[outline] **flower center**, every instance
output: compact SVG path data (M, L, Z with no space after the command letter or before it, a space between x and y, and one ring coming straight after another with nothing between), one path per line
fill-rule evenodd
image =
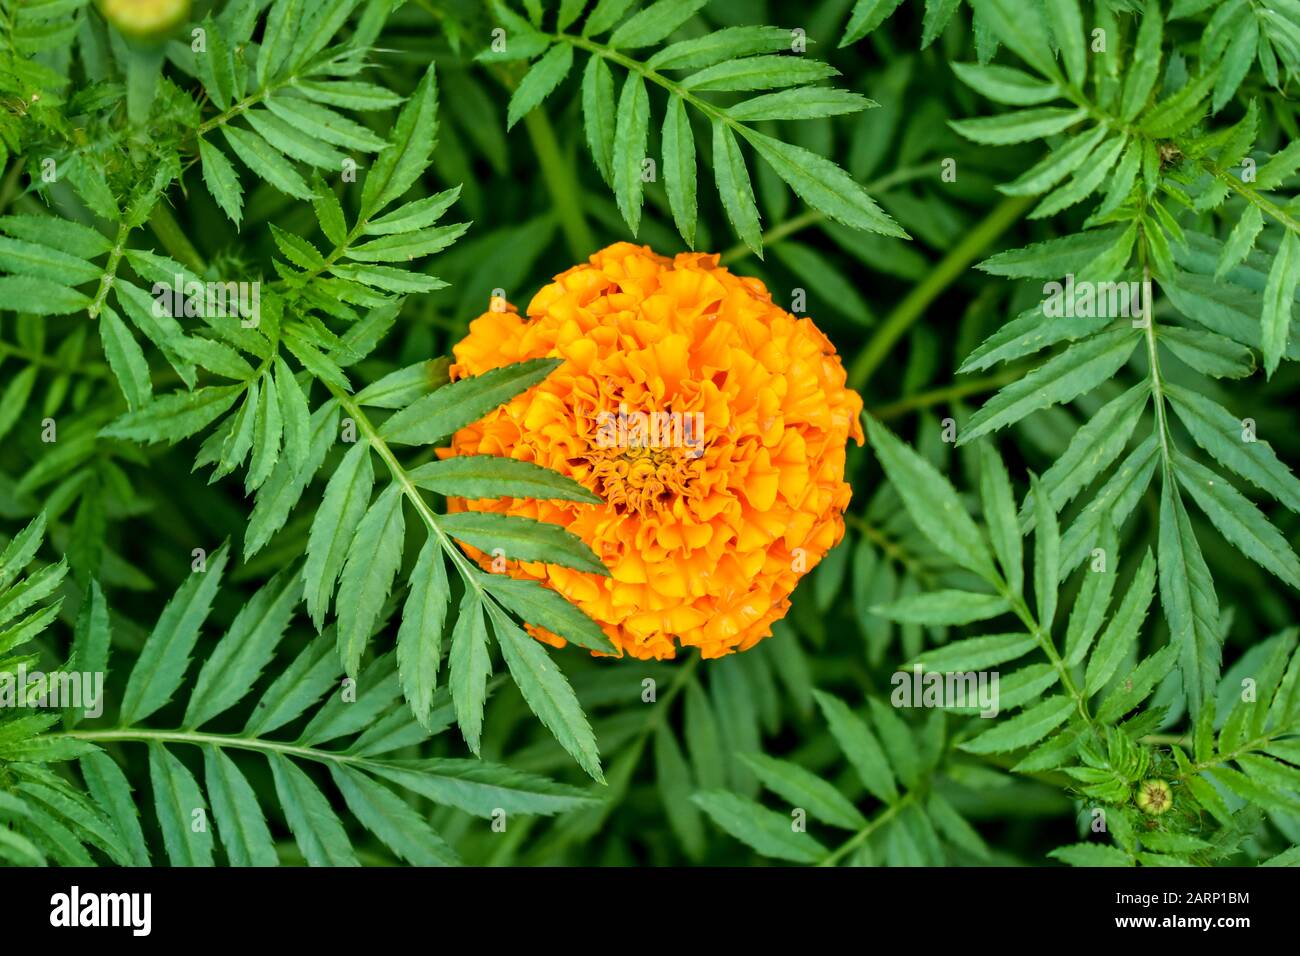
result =
M620 512L652 513L670 508L675 499L689 494L692 481L702 470L703 439L689 424L683 429L679 426L676 431L639 428L636 420L628 428L628 417L625 413L616 418L602 420L596 432L588 437L588 448L575 460L588 464L597 493Z

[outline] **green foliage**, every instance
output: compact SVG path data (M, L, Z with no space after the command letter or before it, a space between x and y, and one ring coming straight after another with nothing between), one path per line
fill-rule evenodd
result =
M1300 862L1300 662L1295 625L1300 504L1293 422L1300 286L1299 5L1232 0L823 0L810 4L724 0L419 0L241 0L195 4L194 20L156 37L126 36L93 3L0 1L0 668L104 674L103 711L27 699L0 707L0 857L6 864L249 865L676 863L1204 865ZM440 456L447 438L547 378L559 359L525 360L467 379L451 353L474 316L515 304L603 245L632 238L666 255L694 248L766 283L775 303L817 321L864 399L868 449L848 451L846 539L810 571L769 640L726 660L619 661L603 628L552 589L483 570L493 554L605 574L599 554L558 525L445 507L446 497L600 502L582 484L521 459ZM970 697L913 710L894 698L915 680L971 672L998 674L996 713ZM576 644L562 652L533 639L525 624Z

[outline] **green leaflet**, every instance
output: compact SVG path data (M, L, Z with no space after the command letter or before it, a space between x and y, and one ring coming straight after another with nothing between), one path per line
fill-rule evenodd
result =
M404 444L432 444L478 419L544 379L562 363L560 359L531 359L489 371L476 377L461 380L438 390L407 407L386 421L379 431L386 441Z
M1295 588L1300 588L1300 560L1284 537L1255 505L1217 474L1185 456L1179 455L1175 462L1174 471L1180 482L1219 531L1244 554Z
M427 866L457 865L459 861L455 853L432 829L419 813L387 787L360 772L344 766L331 765L330 772L348 807L361 823L374 833L400 858L414 865Z
M565 43L557 43L530 68L511 97L508 112L507 127L513 127L518 120L538 106L563 80L571 68L573 60L573 48Z
M1036 477L1031 475L1031 487L1030 498L1035 519L1034 584L1038 624L1050 632L1055 617L1058 599L1058 587L1061 576L1061 544L1059 527L1054 507L1042 484ZM1026 509L1030 509L1030 502L1026 501Z
M1027 653L1037 645L1032 635L1012 633L977 637L954 642L944 647L926 651L912 662L912 666L919 666L928 671L949 672L980 671L1013 660Z
M349 548L369 504L374 478L369 446L365 441L358 441L349 450L331 477L312 525L303 572L307 610L318 628L322 625L334 588L335 581L342 570Z
M1000 392L974 415L960 439L964 443L1017 421L1034 411L1071 400L1091 390L1110 377L1125 363L1137 344L1138 338L1129 329L1116 329L1095 336L1071 347Z
M889 477L902 498L912 519L933 544L958 563L988 579L994 577L992 558L985 540L961 503L950 483L927 462L874 420L868 417L867 427L870 438Z
M450 596L442 548L432 536L421 549L410 578L410 588L403 610L397 638L397 657L403 692L416 718L428 728L434 690L442 654L444 624Z
M1264 295L1264 308L1261 316L1262 342L1265 369L1271 378L1286 351L1295 294L1300 281L1300 241L1294 232L1287 232L1283 237L1281 245L1270 269Z
M286 569L268 582L240 611L213 653L204 661L188 703L184 723L190 727L199 726L238 702L270 661L301 596L302 584L298 575Z
M551 589L531 580L511 578L504 575L487 575L479 577L482 585L508 610L516 614L526 622L546 629L557 635L589 649L611 654L617 653L616 649L606 636L600 626L576 606Z
M1221 406L1201 395L1170 385L1168 392L1172 407L1198 445L1220 462L1275 498L1293 511L1300 512L1300 480L1279 458L1266 440L1245 441L1244 437L1248 434L1242 421Z
M495 604L489 603L488 610L492 620L492 628L510 672L529 707L584 770L599 782L604 782L595 736L570 685L540 643L530 637L498 610Z
M470 588L465 593L458 611L452 635L449 659L449 677L458 725L468 747L477 756L479 752L487 678L491 672L486 615L482 597Z
M852 712L842 700L820 691L814 691L814 696L823 713L838 744L854 768L865 787L880 800L890 804L899 798L893 773L878 740L864 721Z
M213 862L213 837L207 826L195 827L191 826L195 812L202 813L206 810L206 803L194 777L180 760L161 744L152 743L148 746L150 775L153 786L154 803L168 858L172 866L211 866Z
M513 560L546 562L598 574L609 574L599 558L577 535L560 526L523 517L490 512L465 511L446 515L439 519L439 524L446 533L491 555L499 554Z
M666 111L662 133L664 180L675 224L689 246L693 247L697 220L696 183L696 155L693 133L683 100L673 97Z
M180 685L201 628L206 619L228 558L228 546L224 543L216 552L204 559L201 570L193 570L165 607L131 671L122 700L119 719L125 724L136 723L156 711L169 701Z
M1009 612L1010 606L1001 596L951 590L946 591L940 590L904 597L888 605L872 608L873 612L894 620L929 625L960 625L991 618Z
M629 73L619 98L610 163L612 183L620 212L633 235L637 233L640 222L644 185L642 170L648 136L649 102L644 80L639 74Z
M831 825L850 830L856 830L866 826L867 821L857 809L828 782L793 763L756 754L741 756L767 788L794 806L806 808L815 817Z
M811 206L836 221L851 227L890 236L907 238L907 234L889 216L884 213L861 185L853 180L843 169L807 150L752 131L745 131L745 137L790 187Z
M585 133L588 145L600 174L607 184L613 186L613 148L615 140L616 115L614 101L614 85L613 74L602 58L593 56L589 60L584 72L582 87L582 101Z
M1024 142L1053 135L1063 131L1086 118L1085 111L1060 107L1042 107L997 116L969 120L951 121L950 125L959 133L975 142L988 145L1004 145Z
M476 499L507 497L562 500L599 504L602 500L572 479L528 462L494 456L477 455L454 457L425 464L409 471L409 476L416 485L445 495Z
M368 219L391 202L403 195L426 167L437 136L437 93L434 67L431 63L414 94L403 107L394 127L389 146L380 153L365 180L362 195L362 218Z
M275 846L253 788L233 760L218 748L210 745L203 747L206 785L218 831L231 864L235 866L276 866L278 862Z
M1055 695L1013 717L1000 721L992 727L960 745L961 749L974 754L1003 753L1022 748L1036 743L1066 720L1074 709L1074 701L1063 695Z
M751 800L723 791L707 791L694 794L691 799L725 831L767 856L803 863L816 863L827 853L826 848L808 834L793 832L788 817L765 808Z
M1136 647L1139 630L1154 595L1155 579L1155 561L1149 550L1144 557L1141 565L1108 625L1102 633L1088 662L1084 690L1091 696L1104 687L1122 663L1125 656Z
M339 579L338 601L338 644L345 673L356 677L362 655L401 562L404 536L403 495L399 485L393 483L379 495L357 525Z
M1053 84L1040 80L1016 68L997 64L952 63L952 67L958 78L972 88L996 102L1020 106L1032 106L1053 100L1061 94L1059 88Z
M1001 458L992 444L986 441L980 445L980 490L983 515L1002 572L1013 593L1020 593L1023 586L1023 550L1009 475Z
M1180 497L1172 482L1164 481L1162 488L1160 536L1158 556L1161 598L1173 640L1180 649L1179 658L1189 709L1193 715L1200 713L1203 702L1211 695L1218 680L1221 658L1218 628L1219 607L1214 585Z
M732 133L719 119L713 122L713 146L715 178L724 209L730 222L747 246L757 255L762 256L762 242L758 211L754 198L747 167Z
M295 764L278 753L270 753L268 757L275 783L275 787L289 827L310 866L360 866L341 822L324 795L311 779Z

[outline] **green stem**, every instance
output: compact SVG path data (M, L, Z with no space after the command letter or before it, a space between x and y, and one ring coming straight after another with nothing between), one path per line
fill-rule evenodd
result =
M1151 301L1146 301L1144 336L1148 355L1150 382L1156 419L1156 426L1159 433L1164 480L1171 480L1170 470L1172 466L1170 446L1162 379L1156 342L1155 323ZM1143 273L1144 288L1149 288L1151 275L1147 255L1147 247L1144 232L1139 225L1138 253Z
M888 822L915 799L915 791L911 791L872 820L863 828L820 861L817 866L826 867L837 865L838 861L862 844L878 829L883 825Z
M1257 191L1226 171L1212 165L1205 166L1213 175L1262 211L1293 232L1300 233L1300 221Z
M53 369L63 372L68 371L68 363L53 357L32 352L0 340L0 357L8 355L22 360L27 363ZM95 363L88 363L77 367L76 374L100 378L106 378L111 377L111 373L106 365Z
M482 595L483 590L478 571L439 525L436 516L395 455L361 408L349 394L334 384L321 380L347 414L357 424L370 446L386 464L393 479L399 486L403 494L413 505L431 534L437 537L444 551L451 559L464 578L467 587L472 587Z
M1017 196L1005 199L989 213L987 217L959 241L920 283L916 285L894 309L854 361L848 373L848 386L860 392L874 372L885 359L896 342L922 315L928 306L993 242L1025 213L1037 197Z
M859 515L849 512L844 515L845 522L857 530L884 553L886 557L907 570L922 583L929 585L934 583L933 575L919 562L883 532Z
M564 33L552 34L553 40L565 42L618 64L628 71L633 72L689 103L712 120L720 121L737 130L748 130L746 126L731 118L728 113L642 63L608 47L583 37Z
M169 254L187 268L200 275L205 271L206 265L204 259L191 242L165 202L161 201L154 207L149 220L152 230Z
M560 149L554 129L544 111L534 109L523 120L539 162L540 168L572 257L577 261L584 261L596 248L596 241L583 213L581 203L581 190L576 177L573 163L566 161Z
M907 413L954 401L968 396L994 390L1019 379L1024 373L1024 369L1014 366L994 375L962 382L910 396L882 406L867 410L868 414L883 421L899 417Z
M17 194L22 171L23 157L13 157L12 163L3 180L0 184L0 213L7 209L10 203Z
M824 213L816 210L807 210L801 214L777 224L763 233L761 244L765 247L809 227L816 225L829 219ZM918 165L895 170L868 183L863 187L867 192L877 194L886 192L896 186L932 174L932 165ZM720 255L720 264L726 265L753 255L753 250L741 241Z
M1080 714L1088 725L1095 727L1095 721L1088 709L1086 696L1078 689L1069 668L1061 657L1051 636L1050 624L1046 626L1039 623L1029 609L1022 595L1013 591L1005 580L999 576L990 583L1008 602L1016 615L1036 642L1058 674L1062 686L1073 699Z
M68 730L49 735L70 737L91 742L117 742L190 744L196 746L210 745L266 753L275 753L323 763L334 763L358 766L375 765L375 761L342 753L315 749L294 744L241 736L180 730L156 730L128 728L105 730Z
M87 308L88 316L92 319L96 319L104 306L108 293L112 286L131 228L125 223L120 223L115 241L105 266L95 298Z

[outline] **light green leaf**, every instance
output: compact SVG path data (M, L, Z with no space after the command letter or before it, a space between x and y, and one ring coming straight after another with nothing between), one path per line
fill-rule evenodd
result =
M994 726L959 745L962 750L976 754L1003 753L1029 746L1036 743L1068 719L1075 708L1075 701L1064 694L1050 697L1014 717L997 722Z
M759 154L808 205L834 220L852 228L900 238L909 238L906 232L886 214L868 194L862 185L835 163L808 150L744 128L742 133Z
M506 608L528 623L543 628L582 647L608 654L619 654L618 650L610 641L600 626L585 613L557 592L535 581L493 574L481 576L482 585Z
M171 866L212 866L213 837L207 826L197 829L191 827L196 813L203 814L206 810L205 801L194 777L180 760L158 742L148 744L150 776L152 783L154 805L168 858Z
M958 563L991 582L996 575L989 548L976 525L971 519L951 483L928 462L892 434L885 426L868 415L867 426L870 439L886 473L920 531L939 549Z
M602 500L576 481L549 469L525 461L490 455L466 455L430 462L412 469L408 474L412 482L418 486L444 495L475 499L507 497L573 501L601 505Z
M307 609L318 630L322 627L338 575L342 569L352 540L370 502L374 476L368 441L361 440L353 445L335 470L326 487L321 504L312 523L303 571Z
M1009 612L1010 606L1002 596L957 590L937 590L903 597L887 605L873 607L872 611L892 620L929 626L962 625L984 620Z
M1286 351L1296 290L1300 280L1300 240L1294 232L1287 230L1268 273L1268 281L1264 293L1263 312L1261 316L1262 342L1265 369L1270 379Z
M826 848L806 832L795 832L788 817L771 811L744 797L724 791L706 791L695 794L691 799L723 830L765 856L801 863L816 863L827 854Z
M206 560L205 569L193 571L168 602L140 653L130 674L122 700L120 722L124 727L137 723L166 704L181 684L189 659L220 583L228 557L228 546L224 544Z
M851 711L843 701L829 694L815 690L814 696L828 723L832 734L868 791L885 803L892 803L898 799L898 792L890 765L877 739L863 719Z
M310 866L360 866L344 828L325 796L305 772L279 753L272 752L267 755L271 768L276 790L289 827Z
M203 748L206 784L221 841L233 866L278 866L278 856L255 792L235 763L218 747L206 744Z
M1091 696L1103 688L1123 662L1126 656L1136 648L1140 629L1154 595L1156 568L1153 556L1148 549L1136 574L1115 613L1097 643L1096 648L1089 659L1085 680L1085 693Z
M692 128L682 98L671 97L666 111L662 133L664 172L664 183L675 225L689 247L694 247L697 212L696 179L696 155Z
M261 588L240 609L229 629L203 664L188 703L183 725L190 728L202 725L238 702L255 682L271 659L302 595L302 583L299 574L287 569L277 574Z
M649 102L644 80L639 73L629 72L619 99L611 159L612 182L619 210L633 235L637 233L640 222L643 199L644 181L642 177L643 165L647 155L649 112Z
M481 734L486 680L491 671L485 610L480 594L472 589L466 589L453 630L449 660L450 686L458 723L467 746L477 757Z
M430 727L430 713L442 652L444 625L450 594L442 549L437 539L431 535L422 548L410 577L410 588L403 610L397 638L397 658L403 692L416 718L426 729Z
M380 494L357 525L340 578L337 603L338 613L338 644L345 671L351 678L356 676L365 647L379 617L401 562L404 538L403 494L399 485L392 484Z
M608 571L597 556L581 538L559 525L519 516L490 512L465 511L439 517L439 524L446 533L489 554L499 549L508 559L552 563L595 574L608 575Z
M390 443L430 445L468 425L542 381L564 361L557 358L538 358L503 366L477 376L460 380L437 390L394 415L381 426L380 435Z
M741 758L768 789L790 803L791 807L807 810L811 816L819 821L848 830L859 830L867 825L866 819L831 783L796 764L759 754L742 754Z
M553 45L530 69L520 82L509 102L507 122L507 129L512 128L521 118L539 105L561 83L572 67L573 57L573 48L570 44L561 42Z
M595 736L573 690L542 644L529 636L491 602L487 607L492 618L492 628L512 677L528 705L561 745L587 773L599 782L604 782Z
M1218 625L1220 609L1213 582L1174 482L1167 479L1163 482L1160 514L1158 562L1160 573L1160 592L1173 643L1180 648L1180 664L1189 710L1194 717L1200 713L1204 702L1212 698L1219 679L1221 655Z

